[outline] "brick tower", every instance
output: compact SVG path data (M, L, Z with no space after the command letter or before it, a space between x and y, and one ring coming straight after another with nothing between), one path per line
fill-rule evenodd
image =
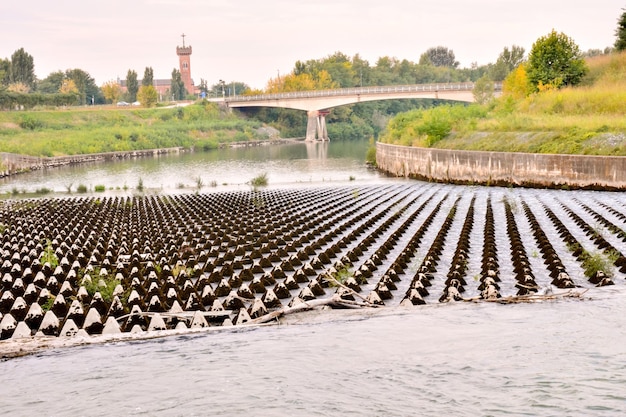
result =
M188 94L194 94L194 88L191 76L190 61L190 57L192 53L192 46L185 46L185 34L182 34L183 42L183 47L177 46L176 50L179 57L179 62L181 77L186 89Z

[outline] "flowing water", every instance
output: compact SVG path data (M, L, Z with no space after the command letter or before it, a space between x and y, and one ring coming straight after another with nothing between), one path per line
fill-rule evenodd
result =
M452 303L410 307L388 307L369 311L336 310L302 313L287 318L283 324L253 328L223 328L205 333L159 339L49 350L35 355L0 362L0 409L5 416L125 415L332 416L342 415L395 416L419 415L510 416L620 416L626 414L626 325L626 290L623 273L617 273L615 286L589 290L584 300L566 299L529 304ZM258 173L267 172L271 187L289 187L408 182L386 178L364 166L365 142L335 142L325 144L235 149L75 167L28 174L3 183L0 191L46 187L63 193L68 184L106 185L108 194L130 193L140 177L154 192L193 192L198 177L206 184L200 192L217 192L227 189L249 189L245 183ZM543 225L549 224L540 207L540 202L559 213L558 199L594 201L593 208L609 216L597 202L607 202L613 207L626 211L626 202L622 194L608 193L517 191L472 187L472 194L493 196L499 257L510 250L502 226L503 207L494 203L503 195L513 194L529 204ZM448 238L455 243L467 211L469 196L463 197L464 187L437 185L437 192L463 196ZM487 202L483 199L477 202L476 221L470 239L481 238ZM536 250L527 221L520 221L518 226L527 250ZM470 277L479 270L480 249L473 249L468 265ZM563 221L580 241L586 237L564 215ZM448 269L453 243L442 254L443 271ZM569 271L578 268L572 259L563 259ZM427 211L418 216L412 230L426 218ZM511 266L500 265L501 274L510 274ZM624 252L624 245L611 237L611 243ZM427 242L438 229L434 227L423 238ZM611 220L624 229L626 224L613 216ZM558 238L551 243L564 246ZM541 264L534 256L530 262Z

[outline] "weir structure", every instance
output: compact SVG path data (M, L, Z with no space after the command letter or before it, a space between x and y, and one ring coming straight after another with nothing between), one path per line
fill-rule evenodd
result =
M474 83L468 82L466 83L446 83L402 85L362 87L322 90L299 91L295 92L241 96L235 96L216 100L224 101L229 108L262 107L288 108L307 111L308 118L305 141L329 141L326 125L326 117L330 112L331 108L349 104L380 100L401 99L433 99L466 102L475 102L473 93ZM494 83L494 94L500 94L502 87L502 83Z

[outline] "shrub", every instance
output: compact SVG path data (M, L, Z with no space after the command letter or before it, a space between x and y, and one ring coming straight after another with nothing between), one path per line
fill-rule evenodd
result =
M77 187L76 191L79 193L86 193L88 190L87 186L83 184L79 184Z
M22 119L22 120L19 124L22 129L33 130L39 129L45 127L45 124L39 120L29 115L25 115Z
M46 187L42 187L35 190L36 195L37 194L42 195L48 194L52 192L52 190Z
M94 191L99 192L104 192L106 189L107 188L103 185L95 185L94 190Z
M268 184L268 178L267 173L263 173L259 175L258 175L251 180L250 183L253 187L267 186Z

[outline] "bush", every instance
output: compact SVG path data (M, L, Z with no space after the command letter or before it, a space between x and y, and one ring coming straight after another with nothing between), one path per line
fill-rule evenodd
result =
M86 193L88 190L87 186L83 184L79 184L77 187L76 192L81 193Z
M104 192L106 189L107 188L103 185L97 185L94 187L94 191L99 192Z
M52 192L52 190L46 187L42 187L35 190L36 195L37 194L42 195L48 194Z
M45 127L45 124L39 120L29 115L25 115L22 119L22 120L19 124L22 129L31 130L41 129L41 128Z
M250 184L254 187L267 186L268 184L268 180L267 173L263 173L251 179Z

